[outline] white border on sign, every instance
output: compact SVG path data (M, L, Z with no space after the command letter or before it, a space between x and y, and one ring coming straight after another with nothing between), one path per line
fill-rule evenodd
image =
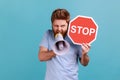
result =
M71 22L73 22L76 18L81 17L85 18L89 18L93 21L97 28L96 29L96 33L95 38L88 44L91 44L96 40L98 31L98 26L92 17L85 16L79 15L77 16L71 20L70 20L68 28L67 36L68 34L68 36L74 44L80 45L82 44L74 42L70 36L69 37L70 26Z

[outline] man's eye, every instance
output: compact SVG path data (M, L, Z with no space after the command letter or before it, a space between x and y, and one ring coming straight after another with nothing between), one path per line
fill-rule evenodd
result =
M54 25L54 27L58 27L58 25Z
M65 25L60 26L63 27L65 27Z

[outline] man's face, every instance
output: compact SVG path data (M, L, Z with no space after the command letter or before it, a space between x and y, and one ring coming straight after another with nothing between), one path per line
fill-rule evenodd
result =
M60 20L56 19L56 21L55 19L52 25L52 28L55 36L57 33L61 33L63 36L64 38L66 35L68 27L68 22L67 24L66 20Z

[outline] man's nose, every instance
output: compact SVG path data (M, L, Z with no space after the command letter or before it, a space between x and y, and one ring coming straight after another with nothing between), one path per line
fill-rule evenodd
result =
M61 32L61 27L58 27L58 32Z

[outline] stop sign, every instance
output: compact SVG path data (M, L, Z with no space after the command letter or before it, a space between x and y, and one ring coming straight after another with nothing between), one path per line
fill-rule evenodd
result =
M70 39L71 39L74 44L78 44L81 45L83 43L87 43L91 44L92 42L96 40L97 33L98 27L96 23L95 22L92 17L80 16L80 15L74 18L74 19L70 21L68 31L68 35Z

